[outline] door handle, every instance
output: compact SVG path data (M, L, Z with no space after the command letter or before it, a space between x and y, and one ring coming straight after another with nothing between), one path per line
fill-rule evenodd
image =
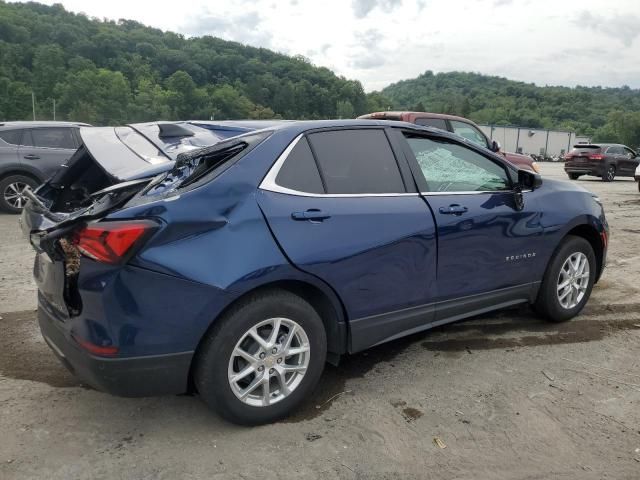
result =
M331 217L328 213L318 209L309 209L303 212L293 212L291 215L292 219L297 220L305 220L318 221L322 221Z
M24 155L24 158L30 160L40 159L41 158L37 155L32 154L31 154Z
M442 214L463 215L462 214L467 212L468 208L467 207L456 204L452 204L447 207L440 207L438 211Z

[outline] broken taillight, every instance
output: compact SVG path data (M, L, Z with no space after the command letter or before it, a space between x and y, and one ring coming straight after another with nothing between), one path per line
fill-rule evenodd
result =
M157 224L151 221L141 220L125 221L103 222L88 225L77 233L74 242L81 253L90 258L97 261L110 264L120 263L131 255L136 247L140 246L144 238L156 228Z

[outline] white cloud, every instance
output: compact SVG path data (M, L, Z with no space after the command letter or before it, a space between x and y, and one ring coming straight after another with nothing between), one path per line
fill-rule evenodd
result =
M279 2L272 0L249 0L232 2L217 0L183 0L178 4L153 1L109 0L44 0L46 4L61 3L68 9L101 18L130 18L151 26L190 35L208 34L288 53L306 55L314 64L332 68L337 74L360 80L368 91L381 88L397 80L415 77L426 70L441 71L462 70L496 75L541 84L629 86L640 87L640 74L637 60L640 56L640 20L637 13L637 0L463 0L323 0L294 0ZM615 59L615 69L606 67Z
M621 15L616 15L609 17L593 13L587 10L583 10L573 23L579 27L586 27L609 36L620 40L626 47L630 47L633 43L635 39L640 33L640 17L633 14Z
M388 13L402 4L402 0L352 0L352 7L355 17L359 19L366 17L371 11L377 7L381 8L383 11Z

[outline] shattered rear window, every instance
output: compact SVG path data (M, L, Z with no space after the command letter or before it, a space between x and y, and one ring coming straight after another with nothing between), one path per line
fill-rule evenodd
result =
M219 167L225 166L227 167L234 163L271 135L271 131L247 134L235 137L212 146L203 148L179 155L176 161L176 169L181 171L182 177L178 188L184 188L197 182L210 174L219 170Z

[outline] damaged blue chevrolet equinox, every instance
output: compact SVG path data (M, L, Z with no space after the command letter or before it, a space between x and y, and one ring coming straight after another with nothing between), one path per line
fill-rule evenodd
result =
M60 361L88 385L117 395L137 396L194 391L225 419L242 424L263 424L283 418L313 392L326 362L337 364L340 357L410 334L492 310L526 303L553 323L568 320L581 312L606 263L608 228L600 199L575 184L552 180L516 168L501 157L447 132L400 122L351 120L278 122L202 147L188 144L189 131L177 124L80 129L82 146L58 173L33 193L21 216L22 229L36 251L34 273L38 288L38 320L44 338Z

